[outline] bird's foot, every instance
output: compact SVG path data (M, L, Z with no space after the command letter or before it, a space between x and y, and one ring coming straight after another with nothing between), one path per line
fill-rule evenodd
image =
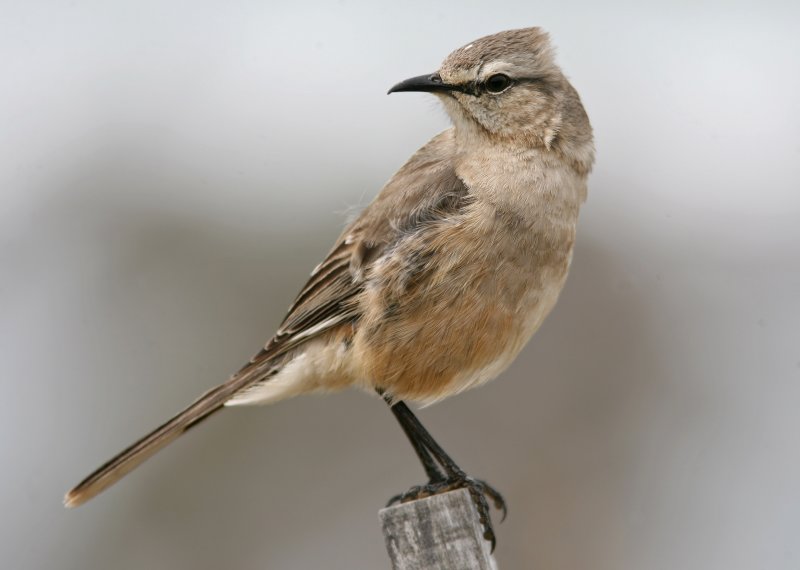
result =
M501 522L505 519L507 512L507 506L502 496L499 492L482 480L475 479L464 474L454 476L438 481L432 481L424 485L415 486L403 493L396 495L389 500L387 507L394 504L408 502L458 489L464 488L468 490L478 512L480 521L484 529L484 538L490 542L492 551L494 551L496 539L489 512L488 498L496 508L502 512Z

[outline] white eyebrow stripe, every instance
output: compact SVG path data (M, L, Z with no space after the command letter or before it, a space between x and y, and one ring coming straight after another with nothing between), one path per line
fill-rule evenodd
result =
M493 61L482 65L477 74L478 77L487 77L492 74L500 72L511 74L515 66L509 62L501 61Z

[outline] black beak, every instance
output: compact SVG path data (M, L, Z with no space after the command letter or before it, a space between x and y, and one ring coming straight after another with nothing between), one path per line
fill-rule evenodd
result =
M410 78L400 82L392 87L387 94L395 92L438 92L459 91L462 89L458 86L444 83L438 73L434 73Z

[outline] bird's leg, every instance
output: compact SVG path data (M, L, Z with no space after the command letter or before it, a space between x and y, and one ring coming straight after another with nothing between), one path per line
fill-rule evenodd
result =
M401 422L401 426L418 456L427 476L431 482L439 482L443 481L447 478L433 458L430 452L415 435L406 424Z
M410 429L407 423L400 421L400 424L409 441L416 452L430 482L441 482L447 478L431 455L429 451L420 441ZM382 389L376 390L383 398L386 403L391 407L393 403L390 397L385 395ZM389 500L389 505L401 500L404 495L398 495Z
M421 448L429 453L441 466L447 476L446 480L462 480L471 479L455 462L434 439L404 402L399 401L390 403L391 409L416 449ZM497 508L504 511L504 517L506 509L501 495L484 483L487 490L487 494L495 503ZM431 476L431 483L437 483L435 479Z
M481 522L485 528L484 537L491 542L494 550L495 538L489 515L489 509L486 497L490 498L496 507L503 512L503 520L506 514L506 505L501 495L486 483L468 476L452 459L433 438L407 406L402 401L394 402L388 397L384 397L417 453L430 480L428 484L415 487L391 500L390 504L397 501L404 502L459 488L467 488L478 510Z
M406 425L402 424L401 425L417 455L429 479L429 484L440 484L447 480L446 476L433 458L430 453L408 429ZM391 497L387 503L387 507L397 503L407 501L411 498L420 496L424 491L425 486L416 486L409 490Z

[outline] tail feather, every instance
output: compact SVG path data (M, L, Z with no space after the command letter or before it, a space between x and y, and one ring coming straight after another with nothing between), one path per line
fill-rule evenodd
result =
M189 429L221 408L224 404L240 387L239 382L230 381L208 391L181 412L118 454L93 472L66 494L64 498L64 505L69 508L79 506L110 486L154 454L177 438Z

